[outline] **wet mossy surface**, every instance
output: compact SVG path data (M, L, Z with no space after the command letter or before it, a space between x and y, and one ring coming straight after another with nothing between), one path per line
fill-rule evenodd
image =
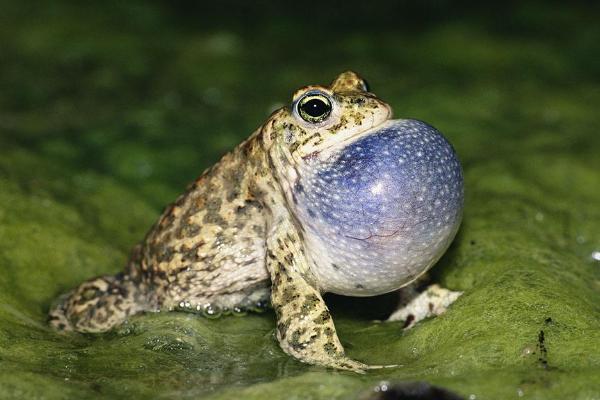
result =
M593 255L600 251L600 80L598 8L590 5L554 5L526 2L456 8L441 2L413 6L385 5L366 13L365 6L324 7L316 17L299 3L286 10L263 3L225 3L203 6L182 2L29 3L3 2L0 22L0 398L314 398L361 398L380 382L424 381L473 399L547 398L598 399L600 392L600 265ZM393 309L393 295L367 299L328 297L341 339L352 357L373 364L397 364L401 367L358 375L301 364L282 353L275 340L273 312L212 320L181 313L143 315L105 335L57 335L44 322L51 303L59 295L88 277L120 271L131 247L142 238L162 210L194 178L252 132L274 108L286 102L297 87L316 82L326 83L346 68L357 70L368 79L373 91L393 105L396 117L419 118L439 128L455 146L465 168L466 202L463 226L453 245L433 272L433 279L447 287L466 292L446 314L403 332L399 323L375 323Z

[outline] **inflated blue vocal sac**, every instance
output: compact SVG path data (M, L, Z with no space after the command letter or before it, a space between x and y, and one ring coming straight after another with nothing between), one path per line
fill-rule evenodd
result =
M314 254L320 255L315 272L326 286L324 290L345 295L368 296L389 292L409 283L425 272L440 258L456 234L461 220L463 203L463 177L460 163L452 147L439 131L424 122L413 120L390 120L363 134L357 141L347 143L331 152L325 160L315 157L308 159L302 168L300 181L294 188L300 221L305 221L306 239Z

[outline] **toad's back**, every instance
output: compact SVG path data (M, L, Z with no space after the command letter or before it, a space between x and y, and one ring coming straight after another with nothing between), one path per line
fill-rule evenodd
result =
M185 307L199 310L206 306L225 308L241 307L257 288L266 288L268 275L265 265L265 209L253 190L256 186L253 165L261 161L260 155L250 163L249 156L257 156L246 151L249 144L245 144L237 150L227 155L214 167L208 170L190 186L187 192L168 208L146 238L143 246L140 267L142 274L151 277L153 284L165 291L160 300L160 308ZM268 298L267 290L263 290L262 295L251 297L254 302Z
M268 169L260 164L264 161L257 136L254 136L223 157L219 163L204 172L176 201L166 208L159 220L151 229L142 243L134 248L125 274L116 277L108 276L92 279L64 297L65 302L51 313L51 322L60 329L93 332L108 330L130 315L142 311L150 311L180 309L201 313L207 316L214 316L229 312L242 312L247 309L262 309L269 300L269 278L265 263L265 215L264 198L258 199L257 192L264 197L256 184L257 175L262 181L268 180ZM106 303L115 304L104 313L100 306Z

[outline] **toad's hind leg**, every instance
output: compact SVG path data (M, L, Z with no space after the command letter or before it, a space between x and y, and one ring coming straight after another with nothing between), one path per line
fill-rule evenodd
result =
M278 224L267 242L267 264L271 277L272 284L271 293L271 301L277 317L277 337L283 350L302 362L363 373L367 369L383 367L379 366L370 366L348 358L338 338L332 318L319 290L309 283L310 275L299 235L291 221L285 221Z
M56 329L64 331L95 332L101 332L106 331L120 324L127 318L137 313L151 309L152 303L148 301L147 291L128 275L124 274L119 274L115 276L104 276L88 280L72 291L62 296L49 312L49 324Z

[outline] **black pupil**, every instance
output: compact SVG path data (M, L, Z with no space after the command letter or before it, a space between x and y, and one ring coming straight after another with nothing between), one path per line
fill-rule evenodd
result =
M311 99L301 105L302 110L307 114L314 118L320 117L329 112L329 105L324 101L320 99Z

